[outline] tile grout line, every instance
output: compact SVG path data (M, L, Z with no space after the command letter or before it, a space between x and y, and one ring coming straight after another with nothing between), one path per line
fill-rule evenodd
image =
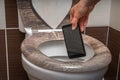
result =
M9 67L8 54L8 49L7 36L7 29L5 29L5 39L6 51L6 58L7 70L7 80L9 80Z
M120 62L120 53L119 51L119 55L118 66L117 71L116 80L118 80L119 76L119 72Z
M106 46L108 46L109 37L109 33L110 27L108 27L107 32L106 42Z
M18 29L20 28L6 28L7 30Z
M0 30L5 30L5 29L9 30L20 29L18 28L0 28Z
M20 28L7 28L5 29L10 30L18 29Z
M6 68L7 72L7 80L9 80L9 68L8 55L8 51L7 38L7 33L6 24L5 25L5 28L0 29L5 31L5 46L6 50L5 48L6 54L6 66L7 70ZM5 1L6 0L4 0L4 4L5 12L5 23L6 23L6 8L5 5L6 7Z

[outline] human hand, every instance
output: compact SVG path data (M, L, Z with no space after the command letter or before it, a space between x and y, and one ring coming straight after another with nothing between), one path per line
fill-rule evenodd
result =
M70 13L70 21L72 24L72 29L75 30L77 26L77 24L79 24L81 28L82 33L83 32L85 27L86 27L86 26L88 22L88 18L91 11L93 10L94 6L89 6L87 5L88 3L84 1L81 0L81 1L72 7Z

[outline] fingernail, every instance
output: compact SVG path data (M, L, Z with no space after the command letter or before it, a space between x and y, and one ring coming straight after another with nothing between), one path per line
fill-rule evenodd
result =
M74 30L74 24L72 24L72 30Z
M72 30L75 30L76 28L76 24L73 24L72 26Z
M75 30L75 27L72 27L72 30Z

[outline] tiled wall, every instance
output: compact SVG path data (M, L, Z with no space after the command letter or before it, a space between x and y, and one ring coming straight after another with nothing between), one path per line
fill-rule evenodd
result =
M5 28L6 24L5 17L5 10L4 5L5 7L4 0L0 0L0 29Z
M21 62L21 54L20 47L22 40L23 42L24 37L24 33L21 33L18 28L18 20L17 9L16 0L5 0L6 23L6 26L2 26L0 25L0 80L28 80L26 73L22 67ZM103 42L104 44L108 44L108 48L109 47L111 51L113 56L113 60L111 64L107 74L106 76L106 80L116 80L116 76L119 75L120 77L120 74L117 74L117 73L120 69L118 69L118 59L120 50L120 38L116 36L120 36L120 32L117 31L111 28L110 27L109 43L108 40L108 33L109 28L104 26L105 27L88 27L86 30L86 34L87 34L96 38ZM2 30L1 28L2 27Z
M0 8L4 9L5 7L5 14L2 10L2 12L0 12L2 14L4 13L6 18L5 19L7 20L3 21L6 23L6 26L1 26L0 24L0 80L28 80L25 72L22 67L21 62L21 56L20 58L21 54L20 48L21 42L22 42L24 38L24 34L19 31L18 26L18 20L17 9L16 0L3 0L5 2L5 6L0 5ZM0 0L1 3L2 0L1 0ZM3 4L2 2L1 4Z
M6 50L5 37L5 32L4 28L6 27L5 22L5 10L4 5L5 7L4 3L4 0L0 0L0 9L1 7L0 12L0 80L7 80L7 70L6 57Z
M119 62L118 73L118 78L116 79L120 80L120 51L119 54Z
M96 38L101 41L105 44L107 45L111 52L112 56L112 61L109 67L108 71L105 76L105 80L120 80L120 31L118 31L110 27L109 28L105 27L96 27L98 28L94 27L88 27L86 30L86 34Z
M108 47L110 50L112 54L112 60L111 64L109 68L110 68L106 76L108 78L110 79L108 80L113 80L120 80L120 75L119 77L119 79L118 78L119 73L118 75L118 71L119 72L120 65L119 67L120 63L119 60L120 56L119 58L120 52L120 32L112 28L110 28L109 31L109 36ZM116 76L116 77L115 78L115 76Z
M5 46L6 48L5 43L5 30L0 30L0 80L7 80L7 71L6 58L6 53Z

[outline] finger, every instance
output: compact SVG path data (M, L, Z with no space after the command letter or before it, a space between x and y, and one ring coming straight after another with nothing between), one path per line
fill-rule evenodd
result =
M72 22L73 16L73 10L71 8L70 15L70 22Z
M83 18L80 18L78 23L80 28L81 31L81 19Z
M75 13L74 15L71 23L72 23L72 29L75 30L77 26L78 21L80 18L80 14L79 13Z
M87 15L83 17L83 19L81 23L81 29L83 32L86 26L87 26L89 15L91 13L87 13Z
M82 33L84 30L84 17L82 17L79 22L80 28Z
M72 14L70 14L70 22L72 22L73 18Z
M90 16L85 16L83 23L84 27L86 27L88 22L88 17Z
M78 19L74 17L72 21L72 30L75 30L77 26L78 20Z

